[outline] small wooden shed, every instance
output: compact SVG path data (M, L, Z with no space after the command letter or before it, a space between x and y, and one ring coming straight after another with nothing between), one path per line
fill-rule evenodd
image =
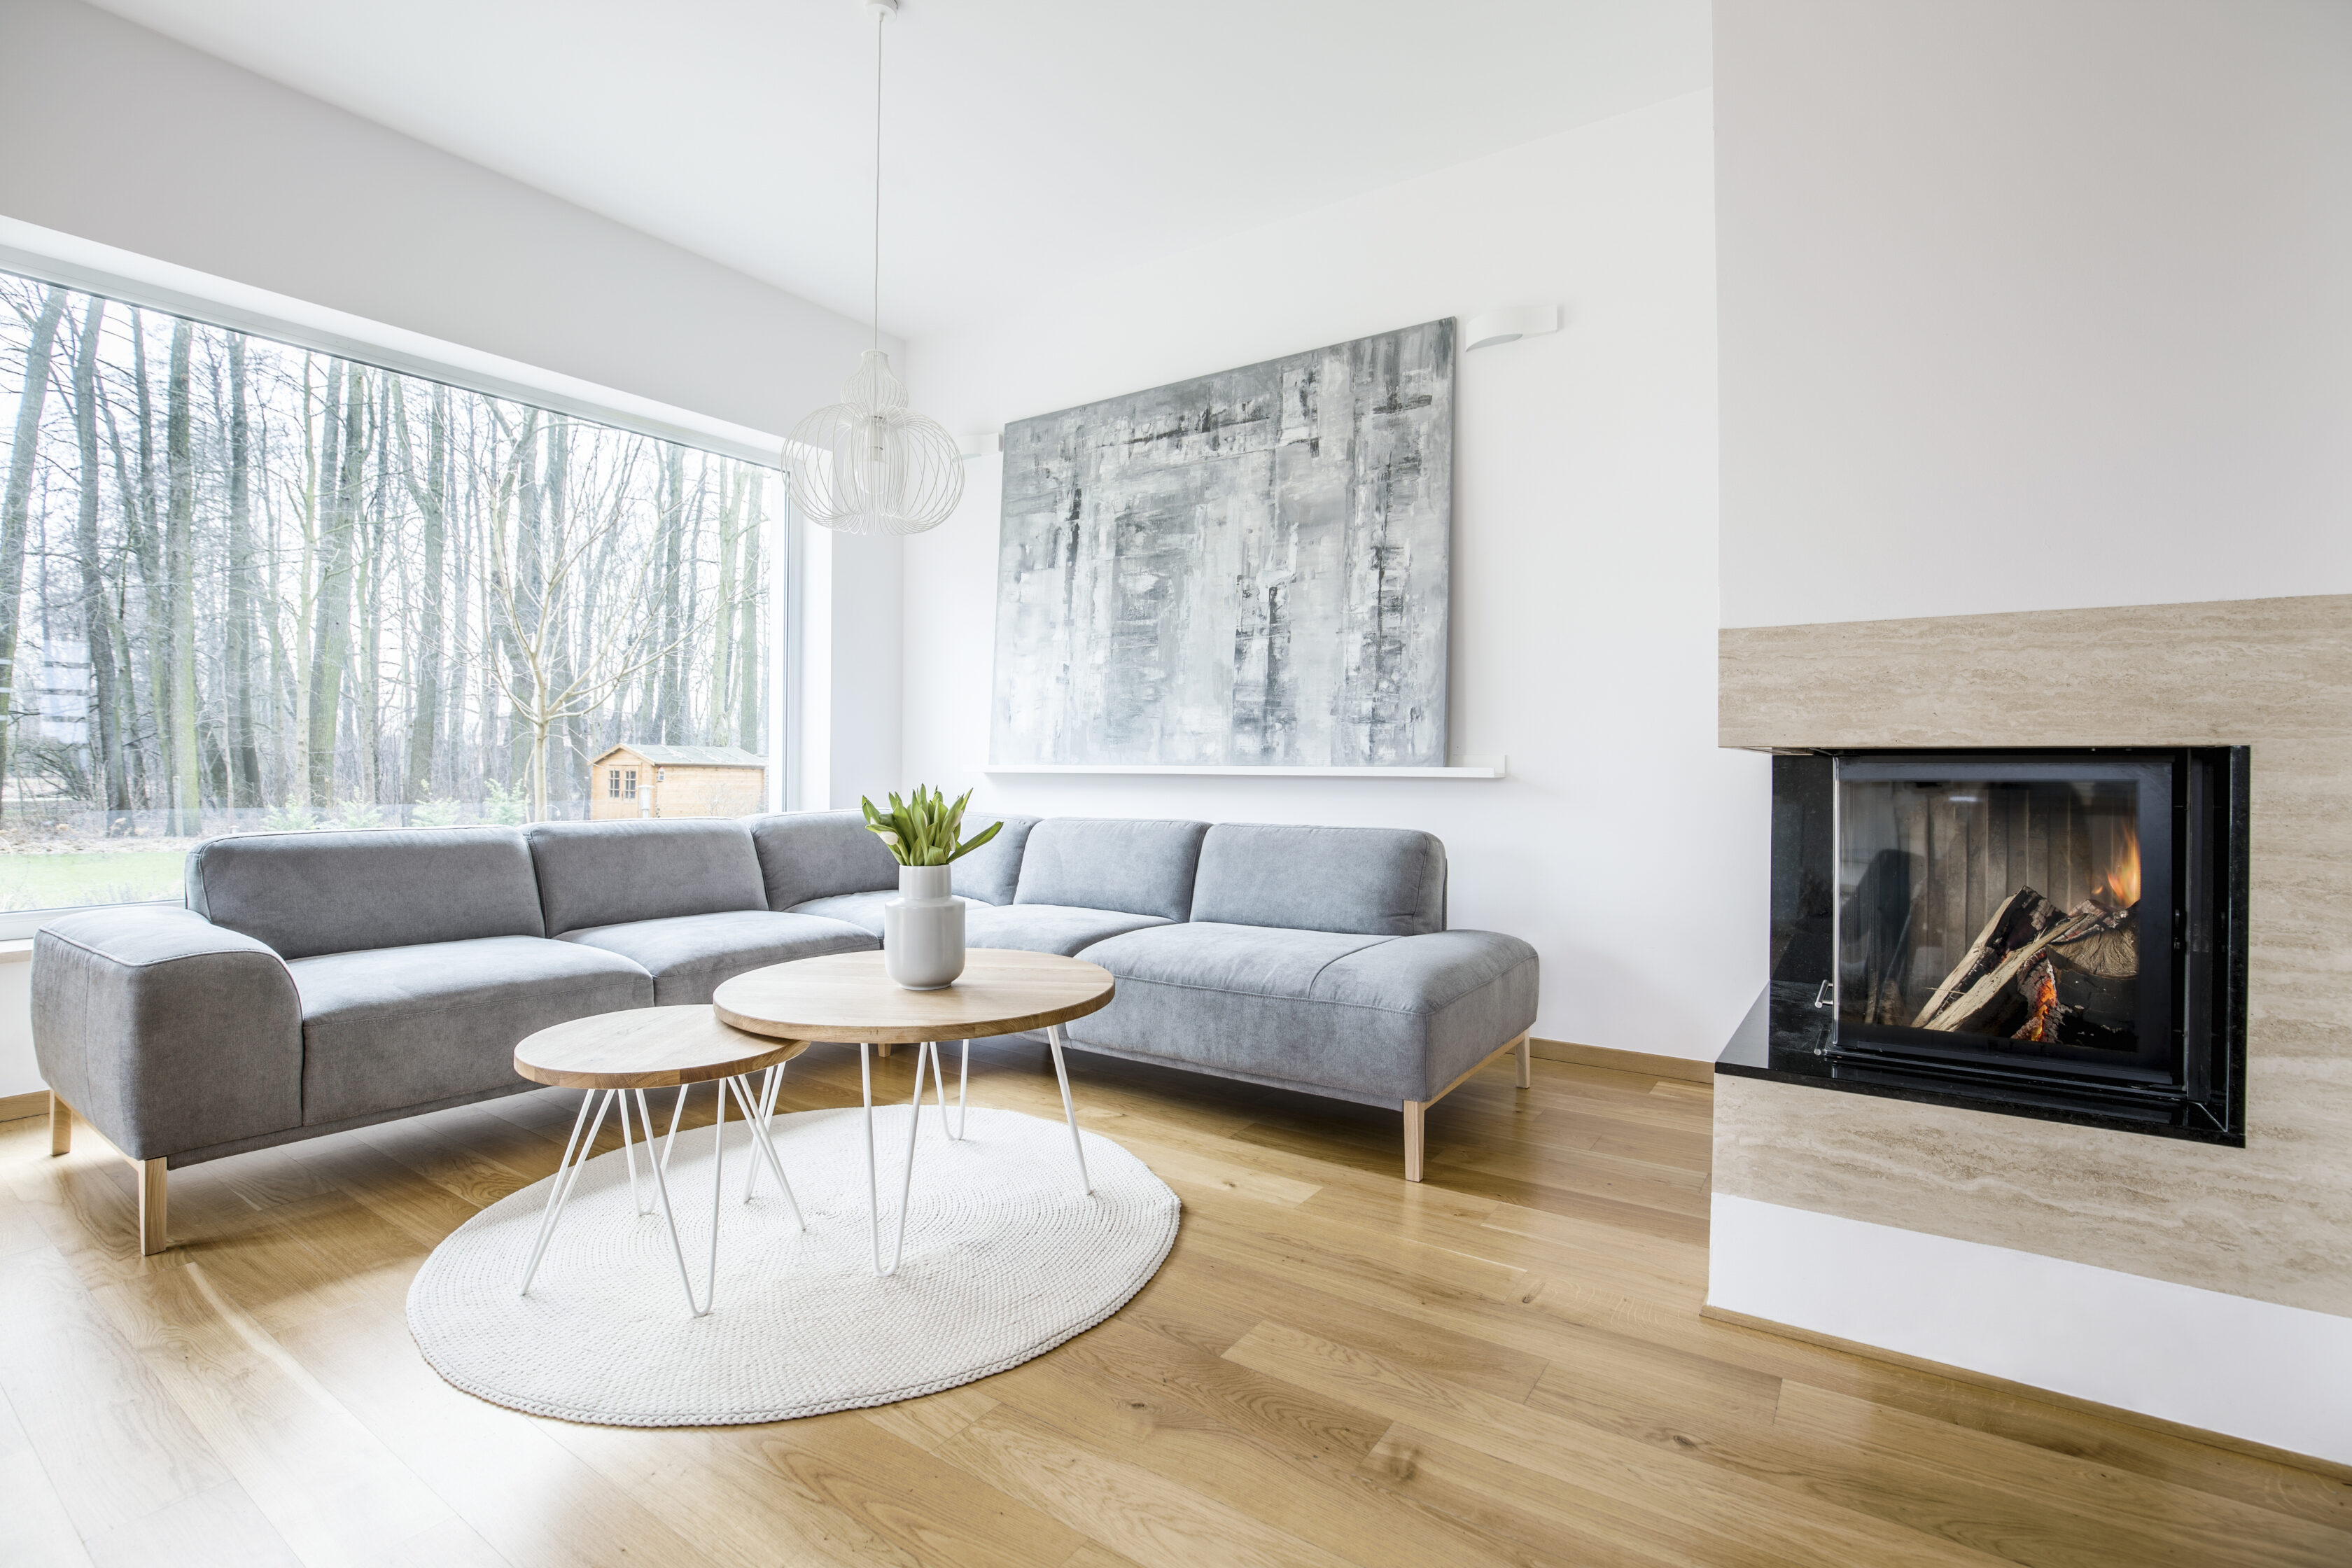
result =
M736 746L615 745L595 760L591 769L589 815L591 820L649 817L730 817L757 814L767 807L766 764L761 757Z

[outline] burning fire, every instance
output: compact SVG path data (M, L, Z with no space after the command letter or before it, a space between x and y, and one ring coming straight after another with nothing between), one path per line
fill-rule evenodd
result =
M2032 1001L2032 1011L2027 1022L2011 1037L2019 1040L2039 1042L2055 1039L2062 1016L2058 996L2057 976L2054 966L2046 957L2029 973Z
M2117 824L2108 865L2104 868L2093 883L2095 895L2103 896L2111 906L2122 910L2135 907L2141 898L2141 873L2139 850L2135 826L2127 820Z

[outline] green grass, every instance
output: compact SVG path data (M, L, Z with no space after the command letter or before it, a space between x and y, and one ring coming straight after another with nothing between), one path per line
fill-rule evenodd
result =
M186 851L160 849L47 854L0 854L0 910L23 910L174 897L182 891Z

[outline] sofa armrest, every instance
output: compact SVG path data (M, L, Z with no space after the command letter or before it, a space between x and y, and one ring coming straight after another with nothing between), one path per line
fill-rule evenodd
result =
M36 939L30 993L35 1051L44 1080L124 1154L136 1161L163 1157L298 1127L301 1121L302 1033L300 1002L288 965L269 946L181 909L134 906L66 916L40 929Z
M1318 976L1314 994L1320 999L1414 1015L1423 1021L1425 1078L1421 1093L1404 1098L1433 1101L1460 1076L1529 1031L1537 1017L1540 979L1538 951L1521 939L1497 932L1458 929L1398 938L1344 956L1326 967Z

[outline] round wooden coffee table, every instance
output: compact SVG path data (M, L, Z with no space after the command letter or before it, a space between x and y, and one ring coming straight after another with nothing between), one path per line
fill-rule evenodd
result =
M674 1005L629 1010L579 1018L537 1032L516 1046L512 1063L520 1076L551 1086L587 1089L555 1176L520 1289L526 1295L607 1111L617 1104L634 1207L637 1193L636 1146L630 1132L630 1099L634 1095L639 1140L643 1141L692 1316L706 1315L714 1302L723 1142L728 1097L732 1092L768 1168L773 1172L799 1224L801 1212L765 1131L781 1080L777 1068L806 1049L808 1041L748 1034L720 1024L709 1007ZM665 1177L688 1088L713 1082L719 1099L714 1124L713 1203L709 1282L698 1306ZM677 1088L668 1132L656 1154L645 1090ZM765 1070L765 1080L754 1090L749 1075Z
M963 1042L957 1126L948 1136L961 1139L968 1083L970 1039L1045 1029L1083 1189L1091 1193L1063 1050L1060 1025L1100 1009L1113 999L1116 981L1108 970L1075 958L1014 950L972 949L961 975L950 986L921 991L903 989L887 977L880 951L838 953L787 963L740 974L717 988L712 1012L723 1025L759 1035L799 1041L822 1041L859 1045L869 1174L869 1223L876 1273L893 1274L903 1253L905 1226L927 1061L938 1092L942 1128L946 1131L946 1105L937 1045L949 1038ZM874 1142L871 1047L911 1043L919 1047L896 1245L889 1268L883 1268L879 1243L878 1187Z

